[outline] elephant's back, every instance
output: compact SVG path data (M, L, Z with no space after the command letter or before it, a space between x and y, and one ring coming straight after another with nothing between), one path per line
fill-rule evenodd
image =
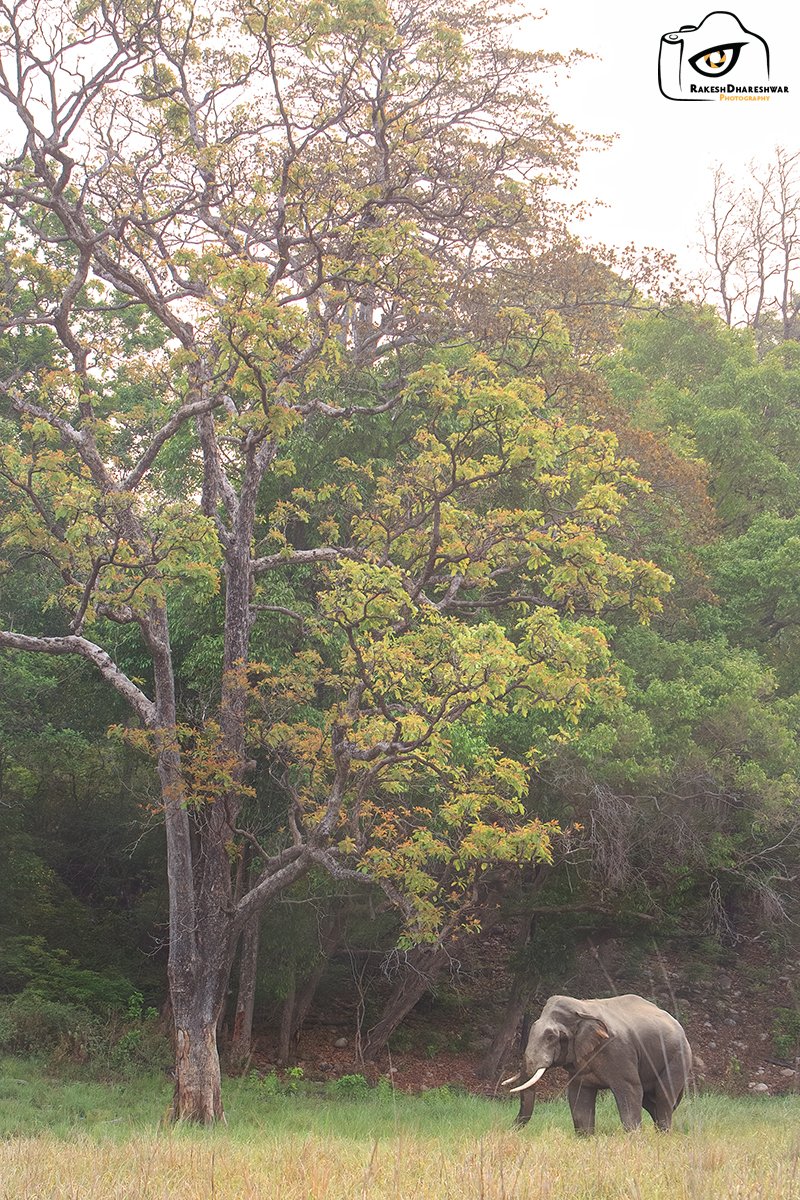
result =
M636 994L627 994L611 998L605 1002L608 1006L608 1019L609 1029L618 1020L623 1028L629 1028L632 1022L637 1025L664 1031L665 1035L669 1032L676 1043L689 1045L683 1027L675 1017L654 1003Z

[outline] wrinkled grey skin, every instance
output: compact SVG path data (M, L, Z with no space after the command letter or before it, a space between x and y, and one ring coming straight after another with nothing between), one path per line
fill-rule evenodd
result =
M641 997L631 994L604 999L584 1000L555 995L548 1000L538 1020L532 1025L525 1050L520 1083L529 1079L542 1067L561 1066L569 1071L568 1097L576 1133L593 1134L597 1091L610 1088L615 1098L623 1126L627 1132L640 1128L644 1108L661 1131L671 1129L672 1116L686 1089L691 1070L692 1054L683 1027L668 1013ZM535 1103L535 1085L520 1092L521 1102L516 1124L525 1125L530 1118Z

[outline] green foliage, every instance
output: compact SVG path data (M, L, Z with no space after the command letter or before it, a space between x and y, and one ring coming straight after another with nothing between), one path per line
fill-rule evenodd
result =
M775 1053L780 1057L796 1062L800 1046L800 1010L795 1008L779 1007L774 1020L771 1032Z
M709 546L704 555L712 584L721 602L702 614L706 628L723 630L729 638L758 652L775 670L785 692L791 694L800 690L800 519L765 513L755 518L745 532L736 537L719 540Z
M270 1097L282 1094L284 1086L274 1069L265 1075L261 1075L258 1071L252 1070L247 1077L247 1085L252 1088L262 1095Z
M95 1022L88 1011L76 1005L45 998L32 989L26 989L2 1008L2 1049L6 1052L37 1054L58 1051L66 1057L83 1056L88 1041L95 1029Z
M344 1075L333 1081L328 1086L328 1092L338 1098L362 1098L372 1090L366 1078L360 1073Z
M773 928L794 904L785 863L796 851L800 769L798 754L798 661L795 653L798 472L800 433L796 409L797 355L790 343L758 358L752 336L728 329L713 311L685 305L626 321L618 347L602 365L618 408L611 408L625 446L640 445L643 474L654 482L653 492L613 533L623 547L630 541L672 568L677 577L664 613L647 628L634 628L624 613L613 614L605 628L616 659L621 695L601 710L588 704L576 742L558 751L558 764L547 773L560 782L549 790L553 813L579 819L588 861L577 870L588 902L613 895L615 918L623 924L644 912L674 931L688 923L727 937L736 909ZM702 499L705 478L711 505Z
M297 1094L304 1082L304 1070L299 1067L289 1067L280 1075L273 1069L263 1075L254 1070L249 1073L246 1080L247 1086L264 1097L293 1096Z
M0 986L5 991L13 991L22 987L32 994L46 999L76 1006L98 1015L107 1015L111 1010L128 1011L134 991L133 985L124 977L112 974L103 974L80 967L63 951L55 951L47 947L42 938L21 937L8 940L4 949L3 964Z
M143 1070L164 1070L171 1061L171 1047L154 1008L142 1009L141 994L131 994L125 1015L106 1012L102 1016L79 1004L47 998L30 985L11 1000L0 1004L0 1051L34 1055L58 1068L80 1064L99 1077L127 1077Z
M596 778L604 779L616 787L656 787L659 781L690 773L715 777L721 785L746 794L755 802L759 796L767 811L777 812L798 797L795 779L799 765L794 718L777 696L777 680L753 652L731 647L722 636L695 641L668 638L653 629L632 629L619 635L615 644L622 663L626 694L611 719L597 721L583 734L577 749Z
M640 484L629 461L618 455L613 437L553 412L539 388L523 378L509 378L484 356L463 351L435 358L412 374L388 437L402 441L382 449L367 442L368 457L316 461L299 472L308 483L272 503L272 538L282 555L280 521L302 521L308 538L322 542L328 524L355 548L322 574L315 591L296 598L293 606L304 626L304 649L276 665L276 654L250 671L255 707L253 729L261 728L265 752L288 765L295 798L311 824L321 819L340 765L338 740L346 732L349 766L345 807L350 813L335 848L363 873L405 897L406 938L432 939L463 902L475 873L495 864L549 857L552 829L523 814L529 763L556 738L566 739L589 703L602 707L617 689L604 634L590 615L619 601L646 619L658 610L667 579L652 563L612 552L605 535ZM515 757L506 751L505 717L515 724ZM311 448L301 437L297 443L298 466ZM532 605L515 597L533 592L542 598Z
M758 361L752 334L729 329L713 311L684 306L671 309L662 316L641 318L625 325L622 350L611 360L607 372L612 388L644 427L663 432L683 454L700 456L709 467L711 492L722 529L741 533L754 518L769 510L786 517L795 513L800 502L800 419L795 401L800 380L797 362L789 344L774 348Z

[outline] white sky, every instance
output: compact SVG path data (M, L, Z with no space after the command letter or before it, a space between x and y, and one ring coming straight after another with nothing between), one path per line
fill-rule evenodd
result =
M543 0L541 8L532 0L530 12L546 12L542 19L526 23L522 35L525 48L565 51L576 47L598 55L596 61L582 63L552 91L555 114L580 129L620 135L614 147L585 157L578 192L581 198L599 198L610 207L599 210L584 231L591 239L615 244L656 245L677 254L685 268L697 266L698 220L710 197L711 169L719 161L730 174L746 179L751 160L767 161L777 144L791 151L800 147L800 4L795 0L700 0L606 0ZM765 39L770 48L770 84L788 84L789 95L776 95L766 102L674 102L659 92L657 66L661 35L687 25L699 25L710 11L732 11L747 29Z

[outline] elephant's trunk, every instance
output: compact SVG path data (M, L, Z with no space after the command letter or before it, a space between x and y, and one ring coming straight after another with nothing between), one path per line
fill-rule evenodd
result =
M546 1067L541 1067L525 1082L511 1089L511 1094L522 1092L527 1090L535 1086L548 1068Z
M524 1091L520 1095L520 1104L519 1111L515 1120L515 1126L519 1128L524 1127L529 1121L532 1115L534 1109L536 1098L536 1088L532 1087Z

